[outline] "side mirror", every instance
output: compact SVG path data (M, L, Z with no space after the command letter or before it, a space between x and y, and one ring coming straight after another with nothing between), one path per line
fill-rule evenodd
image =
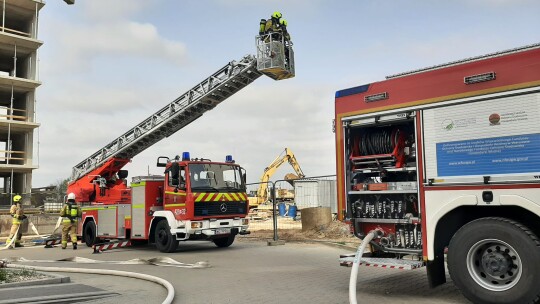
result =
M173 178L175 177L171 178L171 185L175 186L179 186L180 182L179 184L179 179L177 178Z
M161 157L158 157L156 166L159 167L166 167L167 164L169 160L169 158L164 156L159 156Z
M171 177L173 180L176 179L178 185L178 181L180 168L179 164L177 162L173 162L175 163L172 163L171 168L170 166Z
M243 168L239 169L241 170L241 176L243 184L246 184L247 183L246 170Z
M118 172L118 176L120 179L124 179L128 177L128 170L119 170Z

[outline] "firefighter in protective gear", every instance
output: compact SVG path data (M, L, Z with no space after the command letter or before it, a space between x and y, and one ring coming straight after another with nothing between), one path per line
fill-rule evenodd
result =
M291 39L290 35L287 30L287 21L284 19L280 19L280 31L286 41L290 41Z
M280 20L282 16L283 15L279 12L277 11L272 14L270 19L267 20L264 29L264 34L271 34L273 40L278 40L280 35L279 36L280 26ZM268 36L266 39L265 37L265 41L268 40Z
M279 33L282 35L284 43L285 59L285 65L286 69L290 68L289 63L290 65L289 50L290 42L291 38L290 35L287 30L287 22L286 20L282 18L279 22L280 22L280 26Z
M62 218L62 238L61 245L63 250L67 248L68 239L70 236L73 245L73 249L76 250L77 248L77 239L76 230L79 216L81 218L81 211L80 207L76 205L74 193L69 193L66 202L61 210L60 215Z
M10 232L10 234L5 242L8 244L15 238L15 247L22 247L21 240L22 236L22 232L20 229L22 223L26 218L24 211L21 205L21 201L22 197L19 195L15 195L13 198L13 204L10 209L10 213L12 217L12 226Z

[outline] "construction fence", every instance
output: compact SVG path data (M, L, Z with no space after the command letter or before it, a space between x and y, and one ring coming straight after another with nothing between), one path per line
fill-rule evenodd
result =
M302 214L304 210L304 217L315 208L325 208L321 211L327 212L330 219L335 219L337 211L336 175L327 175L325 176L318 176L295 179L270 181L266 183L253 183L247 184L247 191L250 203L250 211L248 217L250 220L250 231L265 230L281 230L302 229L302 224L306 225L307 219L302 220ZM266 191L261 198L261 189ZM320 222L321 226L327 223ZM309 225L313 226L312 221ZM255 203L258 199L259 203Z

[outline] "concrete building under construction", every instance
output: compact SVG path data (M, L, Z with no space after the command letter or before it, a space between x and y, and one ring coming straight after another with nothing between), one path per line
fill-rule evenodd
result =
M0 205L10 205L12 195L19 194L23 195L24 200L28 202L32 186L32 171L37 168L37 164L33 159L35 133L40 124L36 122L36 89L41 83L38 78L38 48L44 43L38 39L38 30L39 12L45 3L41 0L0 0L2 15L0 37L0 186L2 190L0 196Z

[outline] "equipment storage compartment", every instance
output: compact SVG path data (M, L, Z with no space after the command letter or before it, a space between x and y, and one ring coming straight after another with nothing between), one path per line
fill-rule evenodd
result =
M368 118L345 123L347 165L347 205L348 215L354 226L354 233L362 239L370 230L380 229L384 233L373 240L372 244L379 253L387 252L402 254L421 253L422 243L422 235L420 221L421 213L418 198L418 188L416 162L415 127L414 113L406 113L398 115Z

